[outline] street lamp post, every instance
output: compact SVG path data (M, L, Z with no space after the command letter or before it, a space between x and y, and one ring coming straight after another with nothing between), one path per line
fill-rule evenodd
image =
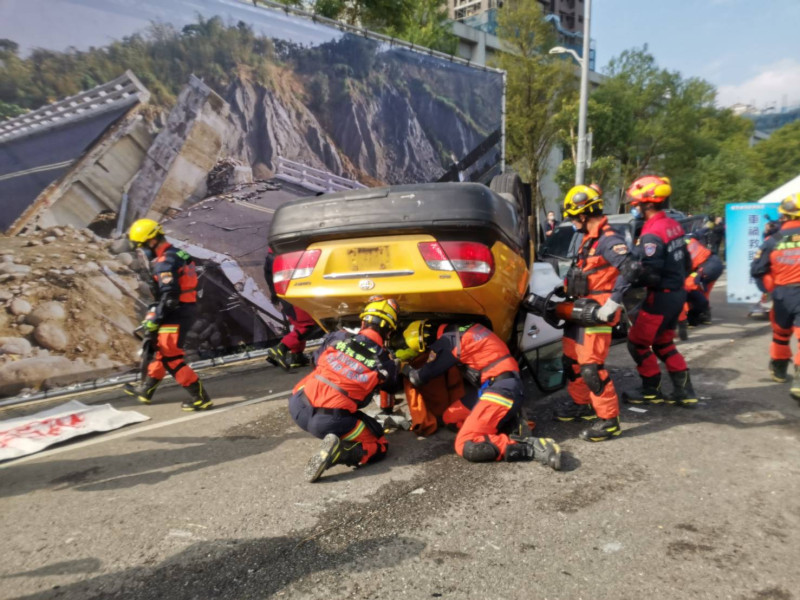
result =
M590 46L590 30L591 0L585 0L584 7L583 52L583 57L579 56L576 51L559 46L553 48L548 52L551 54L568 53L574 58L581 68L579 111L578 136L576 168L575 185L580 185L584 183L584 174L586 166L587 146L586 134L587 122L589 58Z

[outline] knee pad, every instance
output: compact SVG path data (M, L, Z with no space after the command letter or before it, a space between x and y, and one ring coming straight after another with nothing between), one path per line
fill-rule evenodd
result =
M466 441L463 448L463 457L470 462L491 462L496 460L499 454L498 450L495 446L488 442L484 442L476 443L472 441Z
M367 463L371 464L383 460L386 456L388 449L388 444L378 442L377 447L374 454L373 454L368 458ZM363 459L363 455L358 457L358 462L355 464L360 464Z
M641 365L644 360L650 353L650 351L648 347L638 345L628 340L627 344L627 348L631 356L637 365Z
M582 364L580 367L580 373L581 377L591 392L595 394L600 394L603 390L608 380L602 380L599 374L599 365L590 363L591 364Z

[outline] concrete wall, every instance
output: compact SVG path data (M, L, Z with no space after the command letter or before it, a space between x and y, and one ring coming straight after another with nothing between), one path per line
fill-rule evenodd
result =
M42 211L37 220L37 224L42 227L69 224L79 227L85 227L103 210L119 211L123 194L132 179L142 165L148 148L155 137L141 115L135 115L124 126L119 136L115 136L106 142L107 148L103 148L102 142L96 160L89 162L82 167L74 169L69 177L69 184L49 208Z
M231 134L231 125L227 119L230 109L228 104L200 80L193 76L181 92L176 103L168 117L166 126L158 135L149 150L141 170L132 183L130 191L130 209L126 217L126 226L134 220L145 216L158 220L172 208L177 208L205 197L207 175L216 162L226 140Z

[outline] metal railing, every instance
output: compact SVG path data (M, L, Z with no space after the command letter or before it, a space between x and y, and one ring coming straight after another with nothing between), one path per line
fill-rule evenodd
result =
M279 156L276 162L277 169L275 176L286 181L297 184L312 190L322 192L330 192L365 188L368 187L356 181L335 175L329 172L311 167Z

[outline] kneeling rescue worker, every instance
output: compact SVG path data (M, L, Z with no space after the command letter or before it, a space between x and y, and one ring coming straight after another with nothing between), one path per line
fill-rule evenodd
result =
M563 295L571 299L590 298L601 304L596 316L609 324L598 326L585 326L572 322L565 323L563 341L563 361L572 403L555 407L554 414L559 421L587 420L595 422L580 434L583 439L594 442L607 440L620 435L619 400L614 386L604 364L610 350L613 326L619 322L623 294L641 274L641 263L633 256L623 237L612 229L603 213L603 199L595 187L579 185L572 188L565 197L563 213L584 236L575 261L567 276Z
M684 239L684 231L680 224L667 216L663 209L667 207L672 188L668 178L651 175L642 177L633 182L627 191L628 201L645 220L636 248L638 258L642 261L643 270L642 279L648 293L628 334L628 349L635 362L642 381L642 389L624 394L625 401L635 404L670 404L688 407L696 406L697 398L691 382L686 362L674 343L675 329L686 299L684 283L691 267L690 258ZM661 372L656 357L666 364L673 386L672 394L667 396L662 393Z
M786 382L788 378L788 367L792 357L790 342L793 333L800 341L800 194L793 194L782 201L778 208L782 222L779 231L766 239L757 253L751 265L751 276L756 279L762 289L772 293L773 307L770 313L773 335L770 351L770 359L769 366L773 379L778 382ZM794 357L794 375L789 394L800 403L800 346Z
M442 324L435 326L425 319L411 323L404 332L405 343L413 352L422 353L428 349L435 358L417 370L406 364L402 371L414 387L420 387L435 378L444 374L452 367L460 364L479 376L481 386L474 407L461 406L464 416L455 441L456 453L472 462L535 460L556 470L561 469L561 450L553 439L516 436L510 437L509 432L519 430L524 392L517 362L511 355L505 343L495 334L481 324Z
M157 387L168 371L189 394L191 398L181 404L184 411L206 410L214 406L197 374L184 361L185 354L183 348L185 338L195 318L197 294L197 278L195 264L190 255L167 242L160 224L150 219L139 219L130 227L129 238L133 244L142 249L150 261L151 287L156 303L151 307L142 324L147 334L156 336L156 353L147 368L147 378L137 386L126 384L123 391L149 405Z
M398 388L399 380L396 366L385 347L387 339L396 328L398 320L398 305L393 299L371 298L360 314L361 329L355 336L341 330L327 335L315 353L315 370L297 384L289 401L289 411L296 424L304 430L322 439L320 449L308 462L305 473L309 482L315 482L327 468L336 465L360 466L383 459L389 447L382 426L374 419L360 410L368 405L375 391L383 390L392 393Z
M273 250L269 247L264 266L264 275L270 294L270 301L274 306L279 307L282 313L289 323L290 331L285 335L276 346L268 348L266 361L289 371L293 368L303 367L309 365L309 360L304 353L307 340L313 336L319 335L322 331L310 314L298 307L293 306L278 296L275 288L273 268L275 257Z
M689 234L686 238L687 249L689 253L691 262L691 270L684 283L684 287L687 293L687 299L678 321L678 330L680 339L684 340L688 339L688 327L711 323L710 295L715 283L724 270L724 266L720 258L716 255L703 243L698 234Z

